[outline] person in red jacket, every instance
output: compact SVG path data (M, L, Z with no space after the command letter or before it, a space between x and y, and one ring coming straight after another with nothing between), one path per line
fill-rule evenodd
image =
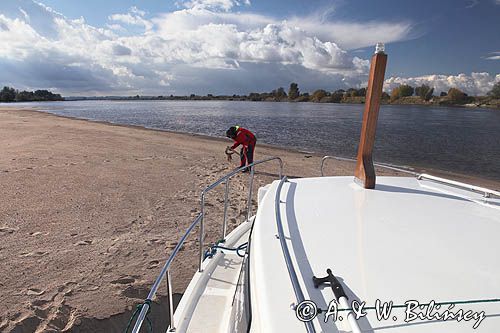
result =
M242 144L242 147L240 153L240 167L253 163L253 158L256 142L256 138L254 134L248 130L239 126L231 126L226 132L226 136L234 140L235 142L232 146L227 148L232 150ZM242 172L249 172L248 168Z

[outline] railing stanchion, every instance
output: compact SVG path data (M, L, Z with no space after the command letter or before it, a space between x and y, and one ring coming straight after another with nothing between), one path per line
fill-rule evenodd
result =
M228 198L229 186L230 178L227 178L227 179L225 183L224 205L223 227L222 234L222 239L224 239L225 241L227 229L227 214L228 202Z
M250 175L249 192L247 206L247 216L246 220L249 221L251 215L252 199L254 172L255 165L249 168L251 168Z
M174 332L175 330L174 318L173 299L173 292L171 278L170 274L170 270L167 270L166 279L167 277L167 288L169 300L169 309L170 327L169 332Z
M168 259L164 265L159 275L155 281L147 297L147 300L152 300L155 296L161 282L166 275L167 269L168 271L173 260L183 245L186 239L193 229L199 223L201 219L201 215L198 215L196 219L194 220L176 245ZM148 312L149 308L150 308L149 303L145 302L137 319L133 329L131 333L137 333L139 332Z
M321 161L321 177L325 176L324 175L323 168L324 168L324 164L326 159L331 158L330 156L324 156Z
M199 237L199 272L202 272L203 253L203 249L204 245L203 246L204 238L204 210L205 196L205 192L202 192L201 199L201 216L199 232L200 232Z

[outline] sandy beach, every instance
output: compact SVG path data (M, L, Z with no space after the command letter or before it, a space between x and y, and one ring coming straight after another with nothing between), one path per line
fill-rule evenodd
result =
M144 299L170 252L199 211L199 194L203 188L237 166L236 158L231 164L223 154L229 140L70 119L34 111L0 108L0 183L1 187L0 214L0 332L122 332L135 306ZM321 156L262 145L257 145L256 160L277 155L283 159L285 174L292 177L319 176ZM188 240L174 265L172 273L174 291L181 295L196 268L198 247L196 234ZM248 175L238 175L231 186L229 224L233 228L245 218ZM206 242L218 240L221 232L223 187L207 197ZM256 169L255 189L277 178L277 163L270 163ZM165 286L162 286L159 299L161 305L153 304L154 329L166 328L166 317ZM351 175L354 166L351 162L329 161L324 172L329 175ZM455 179L493 188L500 188L497 182L467 176L444 174ZM377 175L396 175L393 171L379 170Z

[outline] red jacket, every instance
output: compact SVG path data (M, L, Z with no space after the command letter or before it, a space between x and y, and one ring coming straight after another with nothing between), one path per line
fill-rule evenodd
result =
M231 149L235 149L237 147L241 144L242 146L246 148L250 145L251 145L255 146L256 142L256 139L253 133L246 129L241 127L238 127L236 137L233 139L235 142L231 148Z

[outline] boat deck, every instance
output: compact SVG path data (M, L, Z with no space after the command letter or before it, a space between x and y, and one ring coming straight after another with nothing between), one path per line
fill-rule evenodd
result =
M326 177L322 178L292 179L285 183L281 191L279 204L285 236L301 288L306 298L314 301L319 307L325 310L334 296L330 287L314 288L312 277L324 277L328 268L338 277L350 300L367 301L366 306L374 306L376 299L401 305L410 300L416 300L423 304L433 300L440 302L499 298L500 250L498 239L500 232L500 200L411 177L378 177L375 190L367 190L355 184L352 177ZM298 321L292 308L296 300L279 241L276 237L276 217L275 202L277 182L274 182L260 205L252 235L250 273L252 291L252 332L305 332L304 324ZM368 315L358 321L360 328L369 332L395 328L399 332L423 331L428 332L470 332L475 321L468 322L421 320L405 323L404 311L395 311L396 320L377 321L373 311L368 311ZM475 332L497 332L500 325L500 303L456 305L455 310L485 311L488 316ZM318 316L314 323L317 331L334 332L351 330L347 321L323 323L324 316Z
M187 329L190 332L225 332L229 326L230 311L224 311L221 309L231 309L243 260L244 259L233 252L228 252L221 255L214 270L210 275L207 284L200 297ZM242 236L242 240L248 238L248 232Z
M204 261L202 266L203 272L197 272L185 292L175 312L175 322L179 323L176 332L191 332L195 333L200 332L206 333L229 332L230 325L235 324L230 322L230 318L232 305L234 299L243 261L243 258L239 256L233 251L218 250L215 256ZM247 241L249 236L251 223L245 222L229 234L224 246L231 247L235 247Z
M276 206L280 208L283 230L305 299L314 301L319 308L326 310L334 296L330 287L314 288L312 277L324 277L330 268L343 286L349 300L365 301L367 307L373 307L378 300L399 305L414 299L420 303L480 300L498 298L500 294L499 276L500 246L497 240L500 230L500 199L486 198L479 194L411 177L379 177L375 190L366 190L355 184L352 177L324 177L288 180L283 187L276 203L278 181L259 190L259 207L253 227L250 250L249 279L251 306L251 332L305 332L305 325L297 319L294 307L296 300L277 234ZM238 302L239 279L244 261L235 252L219 253L203 262L201 273L197 272L188 287L175 313L176 332L235 332L233 312ZM477 319L467 321L420 319L406 322L404 308L393 310L389 319L377 320L374 311L367 311L367 315L356 322L364 332L384 331L413 332L470 332ZM472 311L478 314L484 311L485 318L474 332L497 332L500 325L500 302L457 305L454 310ZM324 313L312 321L317 332L340 332L353 330L348 321L324 322ZM227 237L225 246L234 247L247 241L253 221L242 224ZM449 307L444 305L441 313Z

